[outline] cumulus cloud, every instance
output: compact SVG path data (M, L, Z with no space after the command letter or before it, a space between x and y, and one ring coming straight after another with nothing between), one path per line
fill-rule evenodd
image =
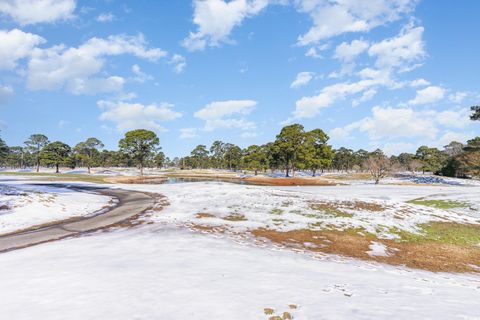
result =
M391 38L385 39L377 43L372 44L368 51L369 55L376 58L376 62L375 63L378 68L399 68L404 70L404 71L412 69L412 64L421 61L426 55L424 47L423 36L424 28L420 26L416 27L411 23L410 23L402 29L399 35Z
M4 86L0 85L0 105L3 104L5 104L12 95L13 95L14 91L12 87L10 86Z
M106 22L111 22L115 20L115 16L111 13L103 13L99 15L98 15L96 19L99 22L105 23Z
M173 110L173 105L168 103L144 105L140 103L112 102L111 101L101 100L96 103L103 110L100 116L100 120L110 121L115 123L117 130L122 131L143 128L161 131L167 131L164 127L159 124L162 122L171 121L181 117L182 114Z
M338 101L346 98L347 96L357 94L370 89L375 86L380 84L384 84L384 79L379 78L377 79L365 79L355 82L349 82L333 84L322 89L318 95L300 98L296 103L296 107L293 114L294 119L311 118L317 115L321 109L328 107ZM373 95L373 92L369 93Z
M67 20L74 17L73 13L76 7L76 0L2 0L0 3L0 13L10 16L13 20L21 25L25 25L41 23L52 23L58 21Z
M456 137L460 137L459 133L455 133L450 129L463 129L469 125L469 109L440 111L434 110L422 110L418 111L408 107L397 108L377 106L371 109L371 115L360 120L342 127L333 128L329 133L333 139L342 140L346 140L350 138L353 131L366 133L372 141L386 141L393 144L406 143L405 141L392 141L390 140L410 138L415 139L417 144L426 143L432 144L432 141L446 141L450 139L447 143L451 141ZM442 134L438 139L439 133Z
M33 49L37 46L46 42L42 37L31 33L27 33L18 29L14 29L9 31L0 30L0 70L12 70L16 67L19 60L28 57Z
M295 79L291 84L290 87L293 88L298 88L302 86L307 85L313 78L315 74L316 73L310 72L301 72L299 73L298 73Z
M313 26L304 34L298 37L298 44L303 45L310 45L315 44L322 40L348 32L366 32L376 27L399 19L402 15L411 11L417 2L416 0L375 0L371 1L315 0L296 0L295 3L299 11L309 14L313 22Z
M256 126L254 122L246 120L244 117L250 113L257 104L257 102L252 100L229 100L225 101L216 101L209 104L195 113L194 116L205 121L204 131L212 131L218 128L238 128L244 130L250 130L255 128Z
M444 88L436 86L430 86L423 89L417 91L416 94L415 98L409 101L409 104L414 105L427 104L436 102L444 98L446 90Z
M136 64L134 64L131 69L134 75L135 76L131 79L136 82L143 83L148 80L152 80L153 78L153 77L143 72L140 67Z
M254 16L261 12L268 4L269 0L233 0L229 1L219 0L194 0L194 14L193 21L197 26L197 31L191 32L187 38L182 42L183 46L192 51L198 50L202 50L207 46L217 46L221 43L230 41L229 37L234 27L241 25L244 19Z
M180 131L180 135L179 138L182 139L190 139L198 137L197 130L196 128L182 128L178 131Z
M339 59L346 62L352 61L355 57L364 52L368 49L369 45L368 41L360 40L353 40L352 42L348 43L347 42L343 42L335 48L335 58Z
M170 60L169 63L173 65L174 67L174 72L178 74L183 72L185 69L187 65L185 57L182 57L184 56L178 54L174 54Z
M78 47L66 47L62 45L55 46L45 49L36 48L31 52L28 67L27 85L30 90L50 90L64 88L75 94L93 94L97 92L118 91L122 89L124 79L117 76L101 78L97 75L103 70L105 63L104 57L128 54L154 62L168 54L159 48L147 48L147 43L142 35L134 36L114 35L107 38L92 38Z
M451 102L456 103L461 103L471 94L468 92L460 91L458 92L453 93L455 94L450 94L449 97L448 97Z

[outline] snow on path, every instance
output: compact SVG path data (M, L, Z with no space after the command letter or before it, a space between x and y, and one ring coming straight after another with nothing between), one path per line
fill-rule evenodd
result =
M79 216L87 216L98 211L111 204L111 198L106 196L83 192L79 192L64 188L43 186L25 181L0 181L0 209L0 234L8 233L51 222Z
M0 255L0 318L5 319L96 319L180 319L269 319L263 313L264 308L270 307L279 312L290 311L297 320L340 319L383 319L389 317L400 319L479 319L480 277L471 275L461 275L413 270L346 259L336 261L316 260L308 256L288 251L258 248L224 239L157 226L147 226L142 228L101 234L50 243ZM299 305L298 309L289 311L288 304Z

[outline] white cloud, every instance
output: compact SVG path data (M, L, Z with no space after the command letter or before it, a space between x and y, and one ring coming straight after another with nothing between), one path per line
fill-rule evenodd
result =
M439 138L434 144L435 147L441 148L449 144L450 142L455 141L463 143L472 138L473 135L462 132L447 131L441 136Z
M373 89L369 89L369 90L363 92L362 96L360 98L352 100L352 106L355 107L359 105L364 102L370 101L377 93L377 90Z
M418 147L419 146L411 143L401 142L389 142L384 145L382 149L386 155L390 156L393 155L397 155L404 152L409 152L414 153Z
M223 0L194 0L194 14L193 21L197 26L197 32L190 32L189 36L183 40L183 46L192 51L198 50L202 50L207 46L217 46L223 42L229 42L229 36L234 27L241 25L242 21L246 18L254 16L261 12L268 4L269 0L232 0L227 2Z
M299 45L309 45L317 43L322 40L348 32L366 32L376 27L398 19L405 13L410 12L416 4L417 0L374 0L366 1L344 0L295 0L298 11L309 14L313 21L313 26L304 34L298 38Z
M421 144L440 146L444 145L454 140L464 141L469 136L463 133L451 131L450 128L465 129L469 124L469 109L440 111L434 110L425 110L417 111L409 107L395 108L377 106L371 109L371 115L343 127L339 127L332 129L329 133L332 139L341 140L346 140L351 138L351 133L356 130L367 134L371 141L377 143L380 141L387 141L386 147L390 148L389 152L394 153L404 148L409 141L394 141L397 139L414 139L416 148ZM438 138L440 132L440 138Z
M98 93L109 92L120 92L123 88L124 83L125 85L125 79L121 77L117 76L111 76L106 78L79 78L71 79L68 83L66 89L71 93L75 95L93 95Z
M174 65L174 70L176 74L182 73L185 69L187 64L186 61L185 57L182 57L184 56L178 54L174 54L170 60L169 63L173 65Z
M171 121L181 117L182 114L173 110L172 111L173 105L167 103L163 103L159 105L155 104L145 105L138 103L115 102L109 101L101 100L96 103L103 111L100 116L101 120L111 121L115 123L117 130L122 131L142 128L161 131L165 131L167 130L160 125L160 122Z
M76 7L76 0L2 0L0 3L0 13L2 13L10 16L13 20L22 25L41 23L52 23L56 21L67 20L74 17L73 13Z
M180 131L180 135L179 138L182 139L190 139L198 137L197 130L196 128L182 128L178 131Z
M209 104L195 113L194 116L205 121L205 125L204 129L207 131L211 131L220 128L239 128L243 130L250 130L255 128L256 126L254 122L246 120L244 116L250 113L257 104L257 102L252 100L228 100L226 101L217 101Z
M451 102L456 103L462 103L470 94L471 93L467 92L460 91L453 94L450 94L449 97L448 97Z
M96 20L99 22L105 23L106 22L111 22L115 20L115 16L111 13L103 13L98 16L97 16Z
M0 85L0 105L3 104L5 104L12 95L13 95L14 91L12 87L10 86L4 86Z
M134 76L132 80L136 82L143 83L148 80L152 80L153 78L152 76L145 73L141 70L140 66L136 65L138 64L133 64L131 69L135 76Z
M430 86L423 89L417 91L416 94L415 98L409 101L409 104L414 105L427 104L436 102L444 98L445 94L445 89L441 87L435 86Z
M368 41L360 40L353 40L351 43L343 42L335 48L335 58L339 59L346 62L352 61L355 57L364 52L368 49L369 45Z
M413 87L419 87L426 86L430 85L430 82L422 78L418 79L417 79L410 81L410 86Z
M305 97L302 98L296 102L296 107L292 116L296 119L307 118L311 118L317 115L322 108L328 107L336 102L336 101L344 99L349 95L351 95L359 93L369 89L376 85L382 84L385 80L380 78L381 79L364 79L357 82L349 83L339 83L323 88L319 94L315 96Z
M379 68L390 68L397 67L404 71L412 70L412 63L420 61L426 56L424 48L423 35L424 27L416 27L411 23L410 23L402 29L399 35L381 41L372 45L371 46L368 51L369 55L376 58L376 66Z
M298 73L295 79L291 84L290 87L293 88L298 88L307 84L312 80L315 74L316 73L310 72L302 72Z
M45 43L45 39L37 35L31 33L27 33L17 29L14 29L9 31L0 30L0 70L12 70L16 67L19 60L28 57L33 49L40 44Z
M32 52L28 67L27 85L30 90L51 90L65 87L69 91L75 94L79 94L121 90L124 82L123 78L117 76L100 78L98 74L102 71L105 64L105 56L128 54L151 61L156 61L168 53L158 48L149 49L143 36L114 35L105 39L99 38L92 38L77 48L73 47L68 48L62 45L55 46L45 49L36 48ZM98 90L94 89L98 86Z

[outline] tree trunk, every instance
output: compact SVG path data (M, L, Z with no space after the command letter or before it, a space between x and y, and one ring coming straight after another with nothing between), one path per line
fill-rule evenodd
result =
M379 178L375 178L375 184L378 185L380 180Z
M315 177L316 175L316 169L312 169L312 177Z
M91 174L91 168L92 167L88 166L88 174Z
M59 173L59 164L56 164L56 173Z
M288 163L285 167L286 174L285 177L289 177L289 168Z
M258 170L255 170L255 176L257 176L258 172Z
M37 159L36 171L38 174L40 166L40 161L41 160Z
M141 162L139 166L140 168L140 176L143 176L143 165Z

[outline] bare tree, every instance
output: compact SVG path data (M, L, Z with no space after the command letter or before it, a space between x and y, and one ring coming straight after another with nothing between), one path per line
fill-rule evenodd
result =
M365 162L364 165L367 169L375 181L375 184L378 184L380 180L388 175L392 169L392 165L390 159L383 155L379 154L370 155Z
M416 159L412 159L408 164L408 170L412 172L414 174L416 172L421 169L422 165L421 161L420 161Z

